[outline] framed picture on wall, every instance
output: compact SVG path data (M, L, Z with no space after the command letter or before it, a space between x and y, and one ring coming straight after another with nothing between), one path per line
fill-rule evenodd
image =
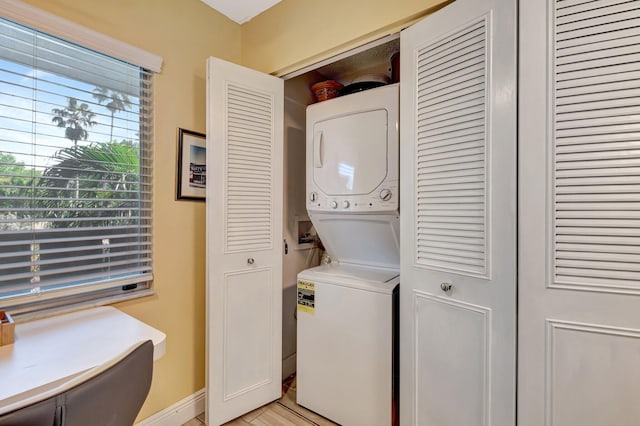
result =
M205 201L206 197L206 135L200 133L178 128L178 151L177 174L177 200L192 200Z

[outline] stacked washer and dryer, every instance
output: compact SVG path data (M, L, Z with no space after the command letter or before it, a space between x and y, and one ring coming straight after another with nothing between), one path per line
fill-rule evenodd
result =
M399 232L399 85L393 84L310 105L307 109L306 185L308 214L332 261L298 273L297 382L297 403L342 425L388 425L397 423L398 371L398 336Z

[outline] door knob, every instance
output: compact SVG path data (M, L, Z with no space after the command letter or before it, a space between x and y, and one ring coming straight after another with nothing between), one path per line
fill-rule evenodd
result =
M253 265L255 261L254 260L253 258L249 258L248 257L247 262L249 265Z
M440 285L440 287L443 292L447 292L451 290L453 286L452 285L451 283L443 282Z

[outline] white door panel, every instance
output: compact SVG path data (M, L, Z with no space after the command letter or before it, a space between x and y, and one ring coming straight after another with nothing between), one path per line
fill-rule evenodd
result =
M535 2L521 1L520 9L520 55L519 150L519 309L518 420L520 425L636 425L640 416L638 405L640 360L640 285L640 234L640 156L637 150L638 130L640 126L637 83L640 78L639 19L637 2Z
M416 293L415 300L416 336L420 336L416 342L416 359L421 361L416 364L416 393L420 398L416 411L417 425L465 425L488 424L487 400L490 390L489 386L490 372L489 360L491 313L489 309L427 294ZM445 395L457 395L453 400L442 396ZM460 401L465 401L463 410ZM451 330L463 331L457 333Z
M207 64L207 162L208 166L207 205L207 411L208 424L219 425L280 397L281 392L282 244L283 81L215 58L209 58Z
M515 421L515 375L516 283L515 279L516 191L515 0L458 0L401 33L401 278L401 423L407 425L513 425Z

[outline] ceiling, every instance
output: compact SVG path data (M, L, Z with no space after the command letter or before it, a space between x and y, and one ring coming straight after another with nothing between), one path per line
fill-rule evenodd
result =
M247 22L259 14L280 2L282 0L201 0L206 4L236 22L240 24Z

